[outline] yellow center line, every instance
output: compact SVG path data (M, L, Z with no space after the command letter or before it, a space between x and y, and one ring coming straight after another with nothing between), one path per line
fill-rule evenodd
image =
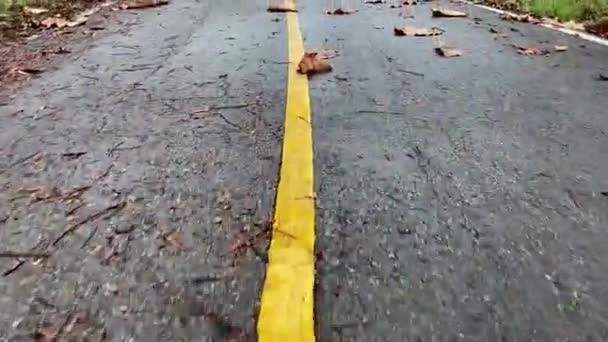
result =
M315 221L312 128L308 80L306 76L297 73L297 66L304 53L303 42L296 13L287 13L289 59L287 92L281 167L275 207L272 238L269 250L269 256L257 327L258 339L263 342L286 342L315 341L314 328L313 307Z

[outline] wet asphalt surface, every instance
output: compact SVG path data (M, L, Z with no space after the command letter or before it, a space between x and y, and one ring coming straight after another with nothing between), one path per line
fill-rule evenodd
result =
M339 17L323 15L335 2L313 0L299 4L301 29L307 49L337 49L333 73L311 78L317 207L317 251L316 308L317 336L319 341L603 341L608 339L608 233L608 119L606 115L608 84L594 79L608 61L608 48L539 27L500 21L494 13L450 3L449 7L469 11L469 19L431 19L428 4L416 6L416 18L406 21L387 5L364 5L359 1L343 1L359 12ZM199 1L183 0L163 8L118 14L119 26L89 49L36 78L0 111L0 251L47 252L52 256L41 259L0 258L0 341L30 341L34 332L59 331L62 337L131 341L255 340L255 322L265 266L266 230L271 217L278 172L286 80L287 36L283 17L266 12L266 0ZM393 26L409 24L423 27L438 26L447 31L440 39L393 37ZM569 46L569 51L536 58L518 55L512 45L531 47ZM462 48L463 57L443 59L433 53L438 43ZM63 238L64 229L74 230Z

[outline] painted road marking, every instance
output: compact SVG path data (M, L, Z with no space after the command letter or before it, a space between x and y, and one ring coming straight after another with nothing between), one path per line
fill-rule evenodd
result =
M257 325L258 339L263 342L307 342L315 340L314 331L313 305L315 222L312 131L308 76L297 74L297 66L304 53L304 48L297 13L286 13L288 32L288 50L289 56L287 93L281 168L275 207L272 238L269 250L269 259L261 301L261 307Z

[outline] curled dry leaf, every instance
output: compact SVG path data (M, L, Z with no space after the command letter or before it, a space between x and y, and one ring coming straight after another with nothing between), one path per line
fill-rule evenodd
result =
M464 52L460 49L453 47L437 47L436 49L435 47L435 52L439 55L446 58L462 56Z
M503 20L510 21L514 21L528 23L537 23L541 22L537 19L527 14L516 14L507 12L500 14L500 18Z
M124 7L126 9L140 9L154 7L161 6L169 4L169 0L128 0Z
M608 38L608 17L603 17L605 18L600 19L597 21L585 24L584 25L584 29L588 32L592 33L604 38Z
M293 1L289 0L270 0L270 3L268 8L268 12L297 12L297 10Z
M332 72L332 66L328 63L322 60L317 52L307 52L302 58L298 66L297 71L302 74L309 75L309 76L314 74Z
M394 30L394 34L397 36L404 36L411 37L416 36L420 37L427 36L437 36L443 34L444 30L436 27L430 28L418 28L411 26L406 26L401 28L395 27Z
M431 8L432 16L435 17L467 17L467 14L464 12L454 10L439 8Z
M48 12L49 10L45 8L28 7L24 7L23 9L23 13L30 15L38 15L43 14Z
M341 8L338 8L332 11L328 11L327 14L330 15L348 15L352 14L353 11Z
M318 50L317 54L320 59L331 59L336 57L337 55L338 57L338 53L336 50L328 49L324 49L319 51Z
M514 46L516 49L518 54L528 56L541 56L546 55L550 52L549 51L537 48L529 48Z

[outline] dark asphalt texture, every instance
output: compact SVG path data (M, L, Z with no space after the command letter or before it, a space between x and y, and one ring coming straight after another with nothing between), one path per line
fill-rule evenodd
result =
M161 341L226 340L226 335L253 336L265 264L253 251L242 248L232 253L231 248L266 227L271 217L278 172L285 95L287 51L284 20L271 21L279 16L266 13L266 1L205 1L183 0L155 9L120 13L115 32L96 42L95 47L47 72L20 91L9 106L0 108L0 242L0 251L28 251L42 241L42 250L67 227L114 203L127 202L127 207L112 216L85 224L49 250L54 254L43 264L28 262L9 276L0 276L0 341L29 341L37 326L52 324L59 330L72 314L83 316L73 335L93 339L106 329L109 341ZM42 186L65 191L84 184L93 186L82 195L83 206L68 217L75 204L55 200L31 202L21 189ZM184 251L163 249L167 236L184 244ZM0 273L14 266L15 259L0 258ZM81 157L63 154L85 152ZM96 234L86 242L95 228Z
M608 66L608 48L538 26L500 21L495 13L443 0L444 6L469 11L469 18L431 19L429 3L415 6L416 19L405 20L389 4L367 5L355 0L333 1L311 0L297 4L306 49L336 49L340 55L329 60L335 71L311 78L317 212L316 324L318 341L608 341L608 98L608 82L596 81L597 74ZM278 175L287 75L287 35L283 16L266 12L266 0L179 0L164 8L118 13L118 25L91 48L40 75L0 109L0 251L51 251L47 260L22 259L22 266L10 273L18 260L0 257L0 292L0 341L29 341L36 330L49 325L67 337L94 340L105 331L108 341L255 341L255 324L265 267L266 230L270 222ZM439 26L447 32L439 38L393 36L394 25ZM568 45L569 51L539 57L519 56L512 45L553 49L553 45ZM52 242L66 229L115 203L127 205L86 222L53 247ZM463 49L464 56L445 60L432 50L441 43ZM322 13L340 3L359 10L348 16L329 16ZM70 188L88 185L81 196L65 197ZM249 240L254 248L237 248Z

